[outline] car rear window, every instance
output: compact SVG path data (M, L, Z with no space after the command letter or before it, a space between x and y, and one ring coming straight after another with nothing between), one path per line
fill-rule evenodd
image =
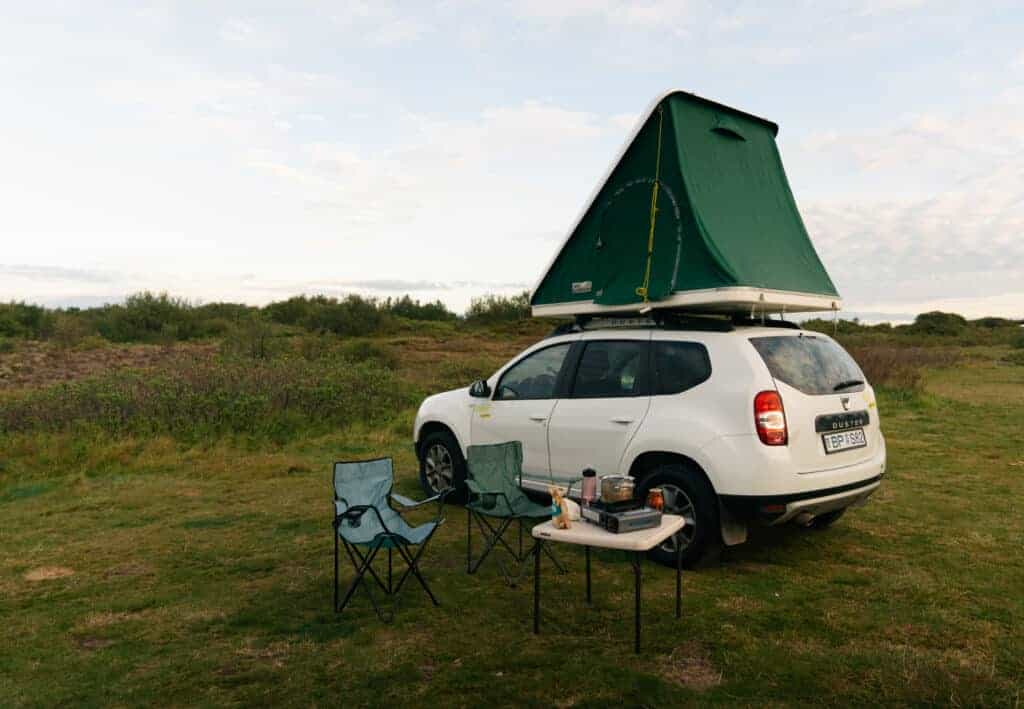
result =
M702 344L690 342L654 341L655 394L677 394L697 386L708 379L711 374L711 365L707 350Z
M798 336L775 336L750 338L751 342L766 364L773 377L808 395L818 395L860 391L864 389L864 376L859 367L844 349L829 339L812 335L803 334Z

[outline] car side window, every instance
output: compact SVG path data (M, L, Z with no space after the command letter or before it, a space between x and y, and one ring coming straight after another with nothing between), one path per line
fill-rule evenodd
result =
M564 343L540 350L529 355L510 367L502 376L498 384L495 400L545 399L553 397L559 373L572 343Z
M647 341L624 340L622 341L590 341L586 342L577 367L571 391L572 398L597 398L643 396L647 395L646 377L647 351Z
M655 341L653 345L654 349L655 384L654 393L658 395L677 394L695 387L708 379L711 374L711 365L707 350L702 344L691 342Z

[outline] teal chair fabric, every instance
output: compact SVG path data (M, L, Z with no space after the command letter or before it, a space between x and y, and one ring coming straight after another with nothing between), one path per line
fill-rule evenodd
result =
M518 440L503 443L468 446L467 451L467 573L473 574L496 547L501 546L511 556L514 563L510 570L500 558L498 562L508 585L515 586L524 571L525 564L537 547L534 541L528 549L523 548L523 523L528 520L539 521L551 517L551 507L533 501L522 491L522 445ZM480 557L473 558L473 529L475 525L481 533L485 542ZM505 538L505 534L514 522L518 528L518 547L513 547ZM542 549L564 573L564 568L546 545Z
M368 579L372 579L387 596L397 596L410 576L416 579L435 605L440 605L419 570L419 561L428 543L443 521L444 502L450 490L418 502L392 492L394 480L393 465L390 457L363 461L337 462L333 468L334 512L334 605L336 612L342 612L358 588L365 590L378 616L387 622L393 618L393 613L385 613L378 604ZM438 502L437 512L433 520L416 526L410 525L393 506L393 502L409 510L431 502ZM355 577L339 604L339 540L353 566ZM378 553L385 550L387 559L386 582L373 566ZM406 569L395 585L392 575L395 552L406 565Z
M505 443L469 446L467 450L467 465L468 469L467 488L471 494L468 506L476 512L494 517L541 518L551 516L550 507L532 501L521 489L522 461L522 448L519 440Z
M388 458L374 460L334 464L334 479L336 518L341 520L338 527L338 535L351 544L366 546L381 545L385 548L401 543L417 545L423 543L434 531L439 523L430 522L414 527L410 526L388 502L390 497L409 508L416 505L407 499L392 493L393 479L392 461ZM374 512L350 518L345 517L346 510L368 505Z

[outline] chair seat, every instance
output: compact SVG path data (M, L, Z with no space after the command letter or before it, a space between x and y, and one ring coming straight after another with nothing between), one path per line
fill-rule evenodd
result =
M370 547L380 544L381 548L391 548L401 544L420 545L438 526L438 522L428 522L412 527L395 511L385 508L381 513L391 535L385 534L374 512L370 511L362 516L358 525L353 526L343 519L338 529L339 535L351 544Z

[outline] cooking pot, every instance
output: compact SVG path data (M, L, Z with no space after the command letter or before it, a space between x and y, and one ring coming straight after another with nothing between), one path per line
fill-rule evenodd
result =
M619 502L631 500L634 496L635 482L631 477L620 475L609 475L601 477L601 499L605 502Z

